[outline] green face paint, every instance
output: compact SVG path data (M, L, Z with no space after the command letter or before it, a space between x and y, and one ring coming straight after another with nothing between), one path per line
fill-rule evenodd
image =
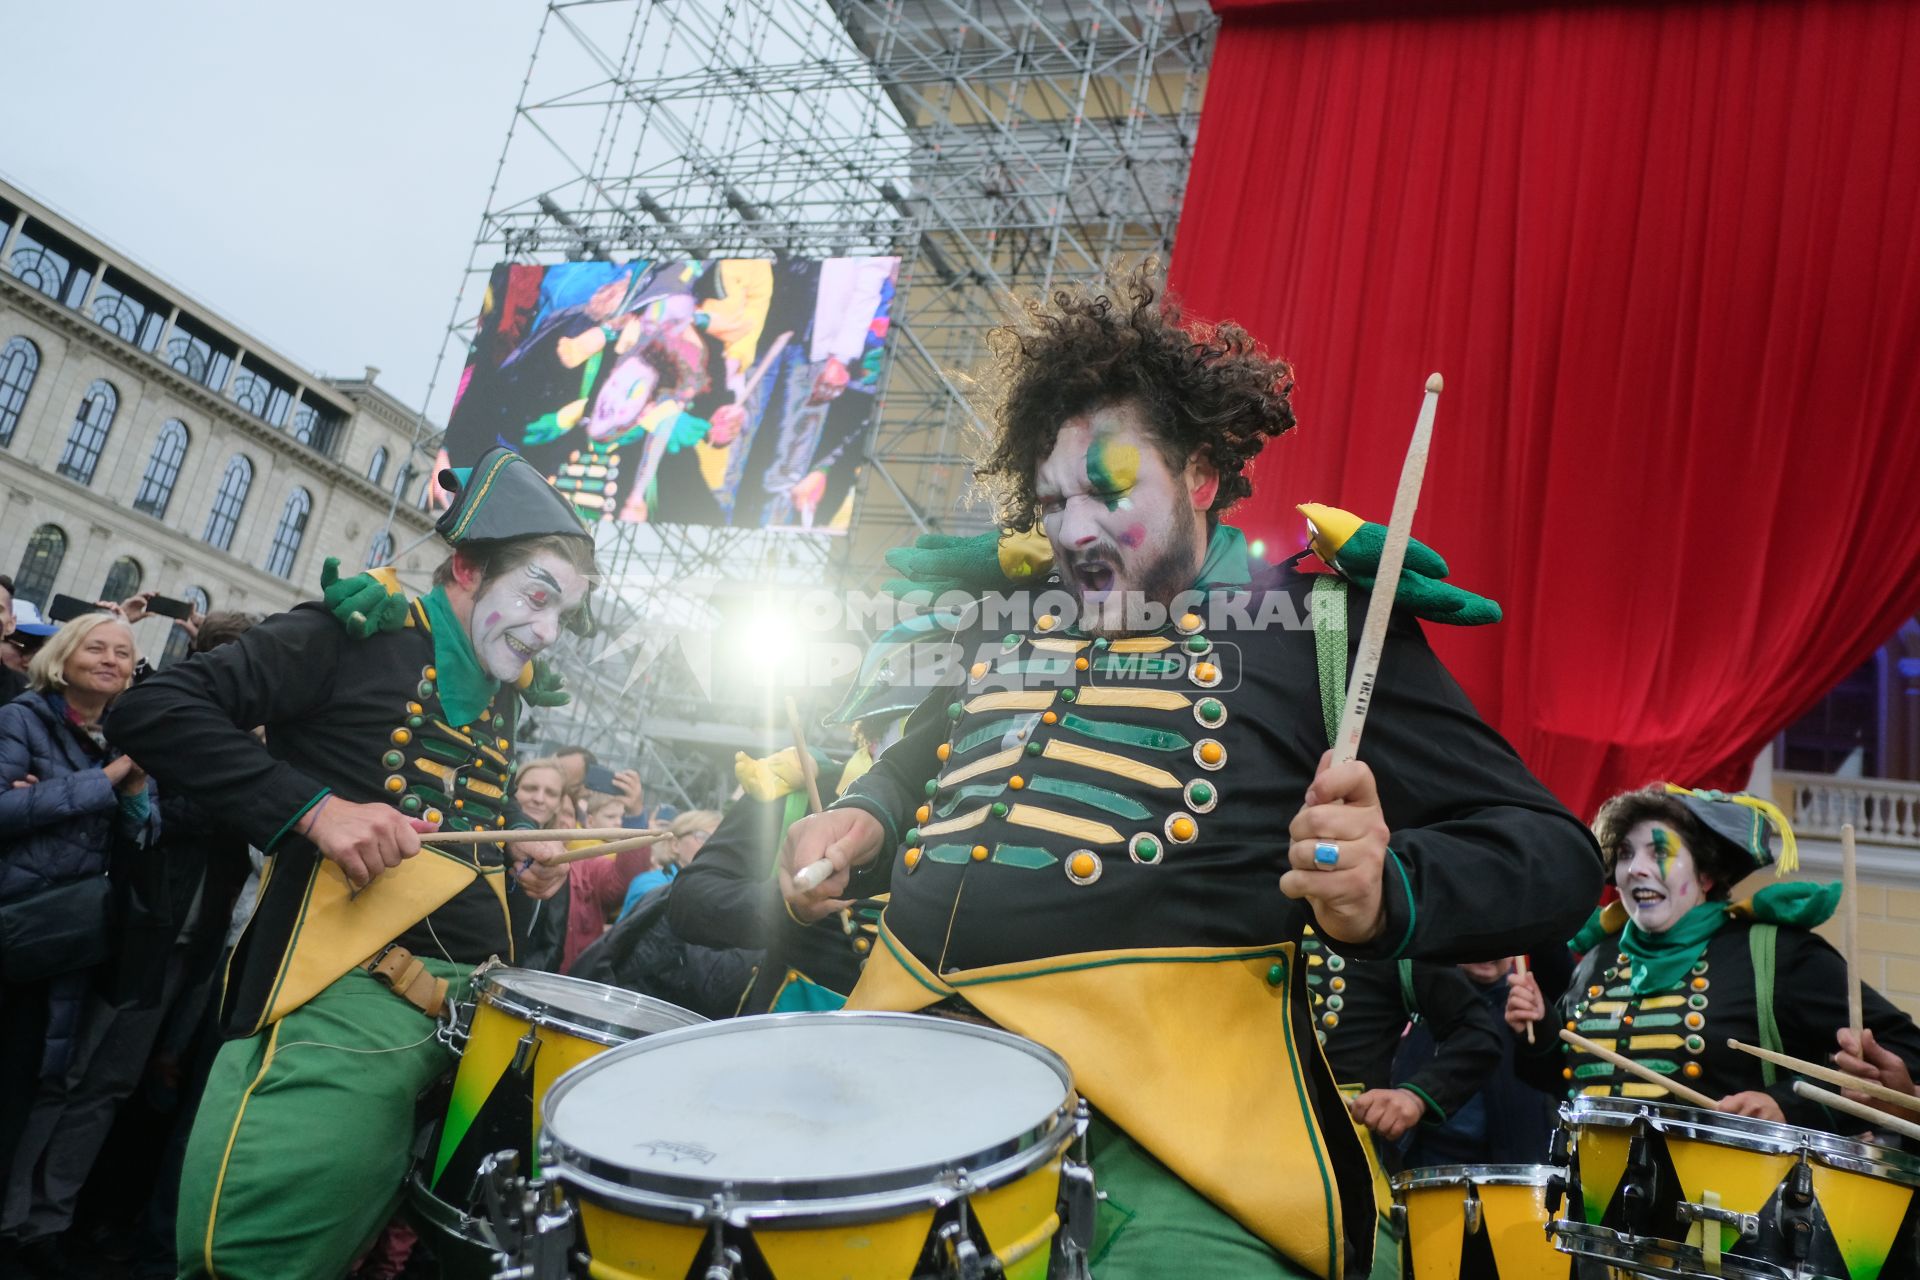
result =
M1093 494L1103 501L1109 511L1116 511L1127 505L1127 496L1137 483L1140 464L1140 452L1137 446L1096 434L1090 444L1086 457L1086 475Z
M1656 828L1650 834L1657 871L1662 883L1667 883L1678 850L1678 841L1664 829Z

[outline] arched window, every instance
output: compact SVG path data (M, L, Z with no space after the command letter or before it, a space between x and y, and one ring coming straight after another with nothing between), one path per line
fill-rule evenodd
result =
M0 352L0 447L8 447L23 412L26 400L37 373L40 355L34 344L24 337L13 337Z
M365 567L370 569L388 564L393 558L394 542L390 532L381 529L374 537L368 552Z
M177 622L171 628L159 664L163 668L186 657L191 649L193 637L184 625ZM183 591L181 598L189 603L203 618L210 608L210 599L208 593L200 587L192 586Z
M14 593L16 599L32 602L36 607L45 608L68 546L67 534L55 524L44 524L35 529L29 540L19 571L15 576Z
M98 598L105 601L116 602L123 601L139 592L144 575L142 567L137 560L129 556L122 556L115 561L110 568Z
M182 422L170 419L164 423L148 460L141 484L133 504L134 509L157 518L164 517L188 447L189 433Z
M60 474L83 485L89 485L106 442L117 407L117 391L105 380L97 380L89 386L77 412L57 468Z
M370 483L377 485L382 481L389 458L388 450L383 446L379 446L373 453L367 473L367 478Z
M397 503L404 503L407 499L408 490L417 474L416 470L410 462L404 462L398 471L393 489L393 493Z
M203 535L203 540L221 550L228 550L247 497L253 474L252 464L245 456L236 454L228 463L215 498Z
M311 507L311 495L303 488L296 487L289 493L265 567L269 572L285 578L291 578L296 556L300 548Z

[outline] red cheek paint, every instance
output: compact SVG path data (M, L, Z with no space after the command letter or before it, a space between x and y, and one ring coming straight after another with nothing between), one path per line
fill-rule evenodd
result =
M1119 536L1119 541L1128 548L1138 548L1145 540L1147 531L1143 524L1135 524L1124 530Z
M485 621L484 626L491 627L498 623L501 616L497 610L488 615Z

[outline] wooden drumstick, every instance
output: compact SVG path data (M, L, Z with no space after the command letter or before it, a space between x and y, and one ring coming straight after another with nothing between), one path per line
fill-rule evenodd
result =
M1796 1094L1834 1110L1841 1111L1867 1121L1876 1127L1913 1139L1920 1139L1920 1125L1890 1115L1864 1103L1859 1103L1827 1090L1821 1089L1804 1081L1795 1081L1792 1086Z
M1920 1099L1873 1081L1821 1064L1729 1039L1727 1044L1734 1049L1787 1068L1798 1073L1860 1092L1920 1113Z
M1678 1081L1611 1050L1606 1049L1568 1029L1562 1028L1558 1034L1562 1041L1594 1056L1609 1062L1620 1069L1666 1089L1678 1099L1705 1110L1717 1110L1718 1104L1716 1100Z
M1332 748L1332 763L1338 765L1356 759L1369 708L1427 461L1438 396L1444 383L1437 371L1426 380L1425 393L1402 469L1345 702Z
M662 830L647 832L634 833L625 839L594 844L575 850L568 850L548 861L547 865L561 865L607 855L616 854L647 846L673 837L671 831Z
M804 778L809 801L809 813L818 814L823 808L817 783L817 767L808 750L801 718L795 699L790 695L784 700L790 729L800 768Z
M1525 977L1528 973L1529 969L1528 959L1524 954L1514 957L1515 969L1517 976ZM1536 1043L1534 1024L1529 1022L1526 1027L1525 1035L1528 1043L1532 1045Z
M1844 937L1849 1027L1857 1051L1862 1044L1863 1019L1858 936L1858 903L1855 830L1851 822L1841 826L1844 920Z
M562 840L567 841L587 839L604 840L625 839L635 834L632 828L592 828L588 829L527 829L454 831L422 833L422 844L451 845L495 843L508 844L531 841Z

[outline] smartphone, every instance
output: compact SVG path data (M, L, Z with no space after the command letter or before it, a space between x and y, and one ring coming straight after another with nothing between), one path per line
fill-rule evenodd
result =
M584 784L587 790L606 795L619 795L614 779L614 772L610 767L602 765L591 765L586 770L584 777Z
M147 613L185 620L191 616L194 606L187 601L159 595L155 595L149 598L147 605Z
M55 593L45 615L50 623L61 623L91 612L103 611L97 603L63 594Z

